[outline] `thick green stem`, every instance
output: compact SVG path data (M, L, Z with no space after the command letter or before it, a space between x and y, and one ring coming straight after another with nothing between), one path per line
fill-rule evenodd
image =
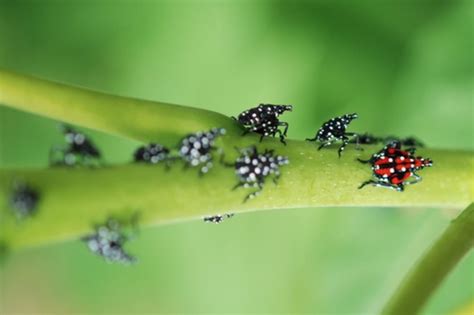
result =
M468 183L470 174L462 173L463 166L470 160L470 155L465 153L437 151L423 151L436 161L438 169L425 169L423 183L408 188L402 193L375 187L367 187L361 190L356 189L359 184L370 177L370 167L356 162L355 158L359 153L350 150L339 160L335 150L316 151L313 145L291 140L286 147L279 143L268 145L279 153L289 156L290 164L282 167L282 176L277 186L268 180L261 195L243 204L244 196L254 190L241 188L231 191L237 180L232 169L218 165L209 173L199 178L197 168L184 170L182 164L178 162L167 171L164 166L121 165L95 169L73 169L57 168L41 170L0 170L0 211L4 218L0 224L0 237L12 248L77 237L90 229L92 223L103 221L107 216L135 210L141 213L140 224L150 225L200 217L207 214L283 208L318 207L336 206L437 207L462 208L471 201ZM42 194L36 218L18 223L12 215L8 203L11 188L14 181L27 182ZM228 159L236 157L233 152Z
M114 134L147 142L159 140L164 145L174 145L184 133L194 130L205 130L217 126L226 128L230 132L241 132L239 127L234 121L219 113L190 107L117 96L49 81L5 71L0 69L0 104L24 111Z
M335 147L317 151L314 144L289 140L287 147L273 139L265 139L259 148L273 148L279 154L289 156L290 165L282 167L282 175L278 186L268 180L259 198L242 203L244 196L253 190L241 188L231 191L237 180L232 169L218 165L203 177L198 177L196 169L183 170L180 161L168 171L162 166L123 165L92 169L79 168L71 169L58 168L39 170L0 170L0 242L11 248L17 248L77 237L90 230L91 224L103 221L107 217L137 210L141 215L140 224L150 225L194 218L208 214L282 208L337 206L437 207L462 208L472 202L473 190L472 181L474 160L471 153L439 150L420 150L419 154L434 159L435 167L420 172L424 178L422 183L409 187L402 193L374 187L357 190L358 185L371 177L371 168L355 161L357 156L367 157L379 148L369 146L362 152L348 148L341 159L337 158ZM147 142L153 141L174 146L180 138L190 132L217 127L227 127L228 133L218 141L217 145L224 149L226 160L231 161L237 156L233 146L242 147L258 143L255 135L241 136L241 129L232 119L217 113L180 106L144 101L109 95L20 75L0 71L0 103L18 109ZM14 182L25 182L36 188L42 196L35 219L16 222L8 202Z
M474 244L474 203L467 207L450 225L437 241L413 268L406 277L398 289L386 305L382 313L387 315L404 314L404 315L417 314L434 291L448 274L471 249Z

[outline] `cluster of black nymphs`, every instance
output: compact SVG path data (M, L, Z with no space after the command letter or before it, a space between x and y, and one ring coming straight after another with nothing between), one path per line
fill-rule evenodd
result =
M203 174L208 173L213 166L213 152L218 149L214 146L216 138L225 134L225 128L214 128L208 131L201 131L189 134L182 138L178 144L177 153L172 153L170 149L158 144L150 144L146 146L142 146L137 149L134 154L134 161L139 163L142 162L152 164L156 164L162 161L166 162L168 167L171 161L177 159L182 159L185 163L185 167L195 167L200 166L200 170L199 174Z
M168 168L173 160L182 160L186 167L199 167L199 175L208 173L214 164L214 152L220 153L221 163L234 169L238 181L233 190L241 187L254 189L244 197L244 202L259 195L264 187L267 178L271 178L276 185L281 174L280 167L289 163L288 157L276 154L274 150L266 149L260 152L255 145L238 150L238 157L232 162L223 162L223 151L215 146L216 139L226 133L224 128L214 128L207 131L200 131L188 134L181 139L175 149L170 149L160 144L152 143L139 147L133 154L133 162L153 165L164 163ZM416 172L426 167L432 166L433 161L415 155L415 146L424 146L421 142L414 138L379 137L366 133L360 134L346 131L350 123L359 116L355 113L333 118L325 122L317 131L314 137L305 140L319 143L318 150L328 146L335 142L343 142L337 151L340 158L347 144L352 143L356 145L356 149L360 149L360 145L383 143L387 145L367 160L358 161L372 165L373 178L361 184L359 188L369 185L390 188L402 192L405 186L419 182L421 178ZM86 135L69 126L62 126L66 144L50 150L50 165L71 167L90 166L102 166L100 151ZM110 219L105 223L96 227L94 233L83 238L90 251L102 257L108 262L131 264L137 260L125 251L124 244L130 239L117 220ZM260 135L260 142L266 137L279 136L281 142L285 144L289 124L279 120L279 116L288 111L292 111L292 105L282 105L260 104L241 113L236 119L245 130L244 135L252 131ZM34 215L37 211L40 195L34 188L24 183L16 183L10 198L10 204L16 219L23 219ZM204 217L204 222L217 224L235 215L231 213ZM402 145L410 148L402 149Z
M370 183L375 186L391 188L400 191L404 191L404 185L418 183L422 178L414 172L432 165L432 160L414 156L416 146L422 147L423 143L413 137L402 139L393 136L381 137L366 133L360 134L352 132L347 132L347 128L352 121L358 117L357 113L352 113L333 118L323 123L313 138L307 138L306 141L319 142L318 150L328 146L335 142L343 142L337 151L340 158L347 144L354 143L357 149L361 149L360 145L376 144L383 143L387 145L367 161L359 161L372 164L374 179L364 182L359 189ZM242 112L237 119L247 132L255 132L261 135L260 141L264 136L274 136L278 131L282 142L288 131L288 124L278 121L277 117L286 110L292 110L291 105L266 105L262 104L257 107ZM263 174L250 171L260 172L261 168L259 159L253 159L258 167L254 169L253 165L249 165L250 157L256 153L250 153L237 161L237 173L241 181L236 187L243 186L247 187L252 186L259 189L255 192L248 195L246 199L255 197L261 188L262 183L260 178ZM284 132L277 130L274 126L285 126ZM409 146L407 150L402 150L401 146Z
M114 263L131 264L136 262L136 258L128 254L124 249L124 245L131 237L125 234L119 222L113 219L109 219L105 224L99 225L95 228L95 233L87 236L82 239L86 244L90 251L95 254L102 257L106 261L110 263Z

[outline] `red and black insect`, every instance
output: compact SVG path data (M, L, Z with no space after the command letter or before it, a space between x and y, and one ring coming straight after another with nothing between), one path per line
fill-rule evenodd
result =
M61 165L68 166L87 165L91 166L96 165L100 162L101 155L98 149L86 135L74 129L70 126L65 126L62 127L67 145L65 148L55 147L50 151L50 165Z
M432 166L433 162L430 158L425 159L419 156L414 156L416 148L401 149L401 143L398 141L394 141L386 145L382 150L375 154L368 160L357 159L362 163L368 163L372 164L373 175L375 179L366 181L359 186L360 189L369 184L380 187L385 187L399 191L403 191L405 185L415 184L423 179L416 172L426 167Z
M243 125L246 130L244 135L250 132L261 134L260 141L262 141L264 137L269 136L275 137L278 133L281 142L286 144L285 139L289 127L288 123L279 121L278 117L286 111L292 111L292 105L283 105L261 104L259 106L247 110L239 114L238 118L232 117L237 120ZM282 132L279 127L285 127Z
M333 118L323 124L316 134L314 138L307 138L306 141L318 141L322 143L318 148L318 150L330 145L335 141L342 141L342 144L338 150L339 158L345 147L349 142L350 137L357 137L357 134L348 132L346 132L346 127L350 124L352 120L358 118L357 114L353 113Z

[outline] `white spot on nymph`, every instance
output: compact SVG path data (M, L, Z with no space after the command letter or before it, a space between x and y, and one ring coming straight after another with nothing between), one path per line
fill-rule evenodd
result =
M402 156L400 158L401 161L405 160L405 158L406 157Z
M74 137L74 141L78 144L82 144L85 140L85 136L81 134L76 134Z
M394 168L390 168L390 173L394 173L395 171L395 169Z
M391 162L389 163L393 162L393 158L389 158L388 161L389 162Z
M407 171L406 170L406 168L404 167L400 170L403 172Z
M239 172L242 174L248 173L249 172L249 168L247 166L243 166L239 168Z

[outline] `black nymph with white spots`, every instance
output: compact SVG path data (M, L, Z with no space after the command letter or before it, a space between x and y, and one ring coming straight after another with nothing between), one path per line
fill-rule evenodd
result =
M201 175L207 173L213 165L213 160L212 151L217 150L214 146L215 140L217 137L225 134L225 128L214 128L209 131L197 132L186 136L180 141L179 148L179 156L186 162L186 166L196 167L201 165L200 172Z
M218 224L222 222L226 219L232 218L235 215L232 213L228 213L230 214L220 214L212 216L207 216L203 218L204 222Z
M273 182L276 184L280 176L280 166L288 164L290 162L286 156L275 155L273 150L266 150L260 154L255 146L251 147L240 151L241 155L237 159L234 166L239 182L233 189L237 189L239 187L243 187L247 188L252 187L256 188L257 190L249 194L245 197L244 202L257 196L263 188L266 176L273 175Z
M350 137L356 137L358 134L346 132L346 127L350 124L352 120L358 117L356 113L353 113L333 118L323 124L316 134L314 138L309 138L305 140L310 141L317 141L322 143L318 148L318 150L330 145L336 141L342 141L342 144L338 150L338 154L340 158L342 152L349 141Z
M395 141L399 143L404 146L417 147L424 147L424 143L414 137L400 138L394 136L382 137L375 136L368 133L358 134L349 141L349 143L354 143L360 145L364 145L377 144L381 143L388 144Z
M37 209L37 205L40 198L39 193L31 187L25 184L21 183L21 184L17 183L14 187L10 199L10 204L14 214L19 219L23 219L31 216L35 213Z
M156 164L162 161L166 161L168 159L170 151L169 149L159 144L152 143L146 146L142 146L137 149L134 154L134 162L140 162L152 164Z
M136 258L126 253L123 246L129 239L120 229L120 224L115 220L109 219L106 224L97 227L95 234L87 236L82 239L86 244L91 252L104 258L108 263L115 263L130 264L136 262Z
M72 166L81 165L95 165L99 163L101 155L98 149L89 138L87 138L85 134L77 131L69 126L62 126L63 131L67 145L62 148L56 147L50 150L50 165L57 165Z
M279 121L278 117L286 111L292 111L292 105L283 105L261 104L259 106L245 111L240 114L237 119L234 116L233 118L239 121L246 129L245 134L249 132L254 132L261 135L260 141L262 141L264 137L269 136L273 137L278 134L281 142L286 144L284 139L285 139L289 127L288 123ZM285 127L282 132L279 127Z

